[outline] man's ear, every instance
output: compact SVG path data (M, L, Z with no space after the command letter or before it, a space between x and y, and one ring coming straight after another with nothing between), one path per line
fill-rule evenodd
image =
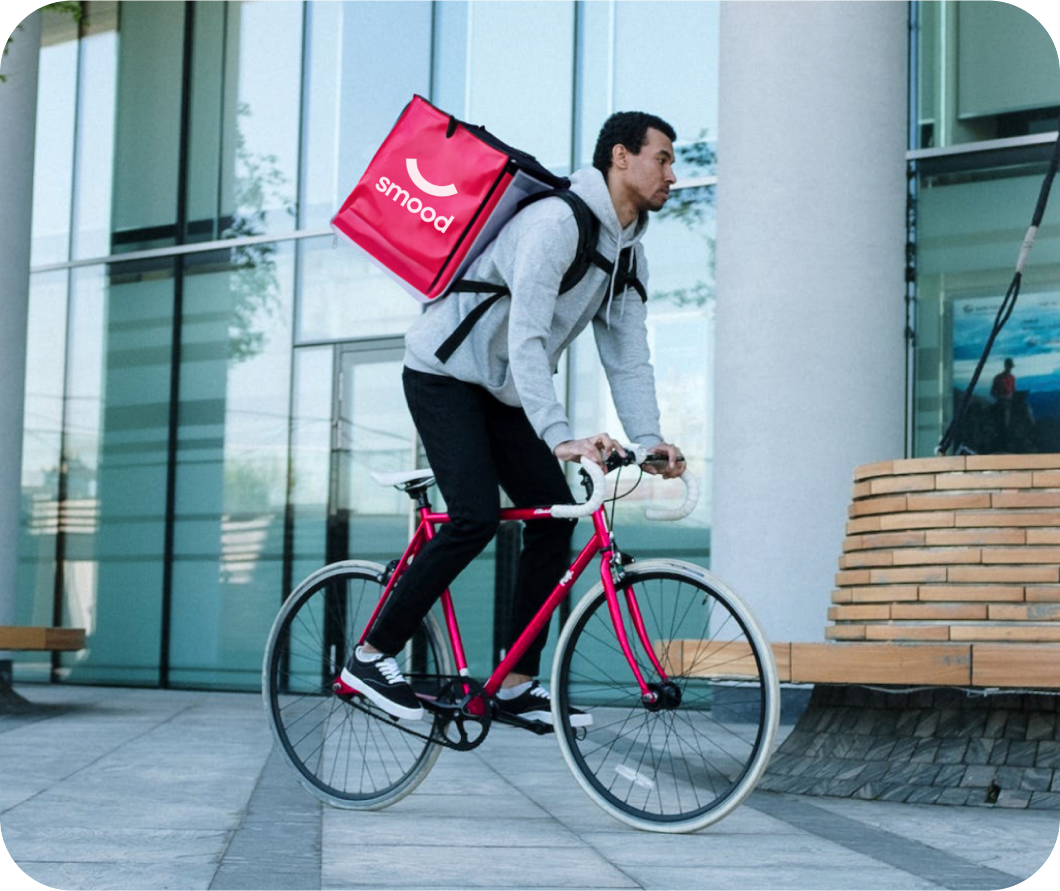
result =
M611 155L612 165L619 169L625 169L628 165L628 151L626 147L620 143L613 145Z

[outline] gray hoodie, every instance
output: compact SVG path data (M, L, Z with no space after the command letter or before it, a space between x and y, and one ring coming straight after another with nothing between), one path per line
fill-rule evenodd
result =
M591 321L599 353L622 425L630 440L649 446L662 442L654 377L647 340L646 306L633 288L610 299L611 279L595 265L574 288L558 296L561 278L574 260L578 230L571 209L560 199L536 201L514 217L467 271L466 279L506 284L512 293L490 308L444 365L434 353L472 308L489 295L457 292L428 306L406 334L405 366L420 372L449 376L481 386L502 403L523 407L534 429L552 450L562 442L576 438L552 382L563 352ZM622 248L634 244L637 276L647 287L647 266L640 240L647 226L646 212L622 231L602 173L591 167L574 172L571 189L584 199L601 222L598 249L613 262ZM598 431L581 431L582 437Z

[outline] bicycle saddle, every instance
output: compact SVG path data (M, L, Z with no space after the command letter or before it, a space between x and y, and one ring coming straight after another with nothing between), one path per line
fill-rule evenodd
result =
M412 486L427 486L434 482L434 474L430 468L408 471L392 472L386 473L372 472L371 477L382 486L396 486L406 489Z

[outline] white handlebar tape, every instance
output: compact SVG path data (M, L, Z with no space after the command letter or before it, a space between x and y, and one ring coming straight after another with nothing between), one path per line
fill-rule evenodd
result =
M582 468L588 473L592 481L593 489L591 498L583 504L565 505L554 505L551 509L552 516L558 518L578 518L591 515L602 505L606 495L606 487L604 471L595 463L586 458L582 458L580 463Z
M687 469L679 478L683 482L685 490L685 497L683 502L679 507L668 509L661 509L653 508L645 511L645 517L652 521L674 521L682 519L690 515L698 504L699 490L698 479Z

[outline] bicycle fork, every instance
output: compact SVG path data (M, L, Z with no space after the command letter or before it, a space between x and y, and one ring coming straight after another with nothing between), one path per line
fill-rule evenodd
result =
M641 692L642 702L650 709L674 707L679 703L679 694L660 662L648 634L633 586L623 584L621 555L609 546L603 553L601 563L601 577L610 616L621 649ZM618 592L619 585L623 585L626 610L641 647L659 678L658 682L650 683L644 678L627 631L627 624L623 615Z

